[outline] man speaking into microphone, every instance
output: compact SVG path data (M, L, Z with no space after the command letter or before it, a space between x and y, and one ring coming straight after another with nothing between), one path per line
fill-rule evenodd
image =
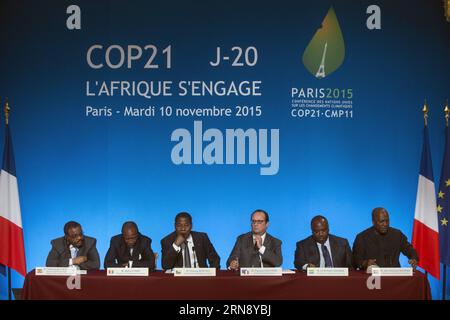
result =
M190 214L186 212L181 212L175 216L175 231L165 237L161 240L162 254L162 268L166 270L176 268L203 268L208 267L207 262L208 259L209 267L220 269L220 258L206 233L192 231L192 218Z

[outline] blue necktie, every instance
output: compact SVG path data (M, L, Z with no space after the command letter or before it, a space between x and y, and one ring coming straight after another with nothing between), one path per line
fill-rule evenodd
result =
M322 252L325 262L325 267L328 268L332 268L333 266L333 265L330 254L329 253L328 249L325 245L321 244L321 248Z
M74 259L77 257L78 248L75 247L71 245L70 248L71 258Z

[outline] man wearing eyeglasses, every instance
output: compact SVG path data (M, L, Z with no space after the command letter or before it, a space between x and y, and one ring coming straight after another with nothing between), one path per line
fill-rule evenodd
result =
M64 236L51 241L52 248L48 255L46 263L46 267L65 267L74 266L80 269L84 270L99 269L100 265L100 261L98 252L96 248L96 239L91 237L85 236L84 235L80 224L74 221L69 221L64 226Z
M220 269L220 258L206 233L192 231L192 218L190 214L186 212L181 212L175 216L175 231L165 237L161 240L162 254L162 268L166 270L176 268L203 268L208 267L207 260L209 264L209 267Z
M136 267L143 268L147 268L152 272L155 268L155 257L151 245L152 240L148 237L141 234L136 223L132 221L126 221L122 227L122 233L111 238L110 247L105 257L104 265L105 269L109 267L127 267L131 268Z
M251 232L246 233L238 237L231 253L227 261L227 267L233 270L237 270L241 267L277 267L281 266L282 262L281 240L277 239L266 232L269 225L269 216L267 212L261 209L257 209L251 215Z

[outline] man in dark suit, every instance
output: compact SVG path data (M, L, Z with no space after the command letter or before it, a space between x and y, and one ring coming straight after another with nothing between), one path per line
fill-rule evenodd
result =
M353 245L353 263L355 268L365 270L371 266L388 267L400 267L399 257L401 252L409 258L408 263L415 269L417 266L419 258L416 251L408 241L406 236L399 230L390 227L389 220L389 215L386 209L380 207L372 210L372 220L373 226L358 234Z
M64 229L64 237L58 238L51 241L52 248L48 255L46 263L46 267L63 267L76 266L83 270L99 269L100 265L100 261L98 252L96 248L96 239L84 235L80 224L74 221L70 221L65 224Z
M279 267L282 263L281 241L270 235L266 232L269 225L269 215L265 210L257 209L251 215L251 225L252 231L241 235L237 239L233 249L227 261L227 267L233 270L237 270L241 267Z
M312 236L309 237L301 241L297 242L296 247L294 265L299 270L305 270L309 267L323 267L321 268L343 267L352 268L352 253L347 239L342 238L329 234L329 225L327 219L319 214L311 220L311 224Z
M155 269L155 257L151 247L152 240L148 237L145 236L140 233L135 222L129 221L123 224L122 229L122 233L111 238L110 247L105 257L104 266L105 269L109 267L145 267L152 271Z
M167 270L177 267L181 268L182 267L187 268L196 267L203 268L208 267L207 262L208 259L209 267L220 269L220 258L209 239L207 233L192 231L192 218L190 214L186 212L181 212L175 216L175 231L165 237L161 240L162 254L162 268Z

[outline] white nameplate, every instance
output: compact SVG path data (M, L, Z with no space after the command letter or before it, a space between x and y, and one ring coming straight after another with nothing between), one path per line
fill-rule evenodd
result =
M409 267L405 268L372 268L372 275L375 276L413 276L413 268Z
M36 267L35 270L35 275L38 276L71 276L78 275L87 274L87 270L78 270L77 268L71 267Z
M276 268L241 268L240 271L240 275L243 276L282 276L282 269L283 268L280 267Z
M348 276L349 274L348 268L307 268L307 276Z
M107 268L107 276L148 276L149 274L149 269L147 268Z
M174 268L173 271L174 276L216 276L216 269L214 268Z
M285 274L295 274L296 272L295 270L287 269L283 270L282 271L283 276Z

